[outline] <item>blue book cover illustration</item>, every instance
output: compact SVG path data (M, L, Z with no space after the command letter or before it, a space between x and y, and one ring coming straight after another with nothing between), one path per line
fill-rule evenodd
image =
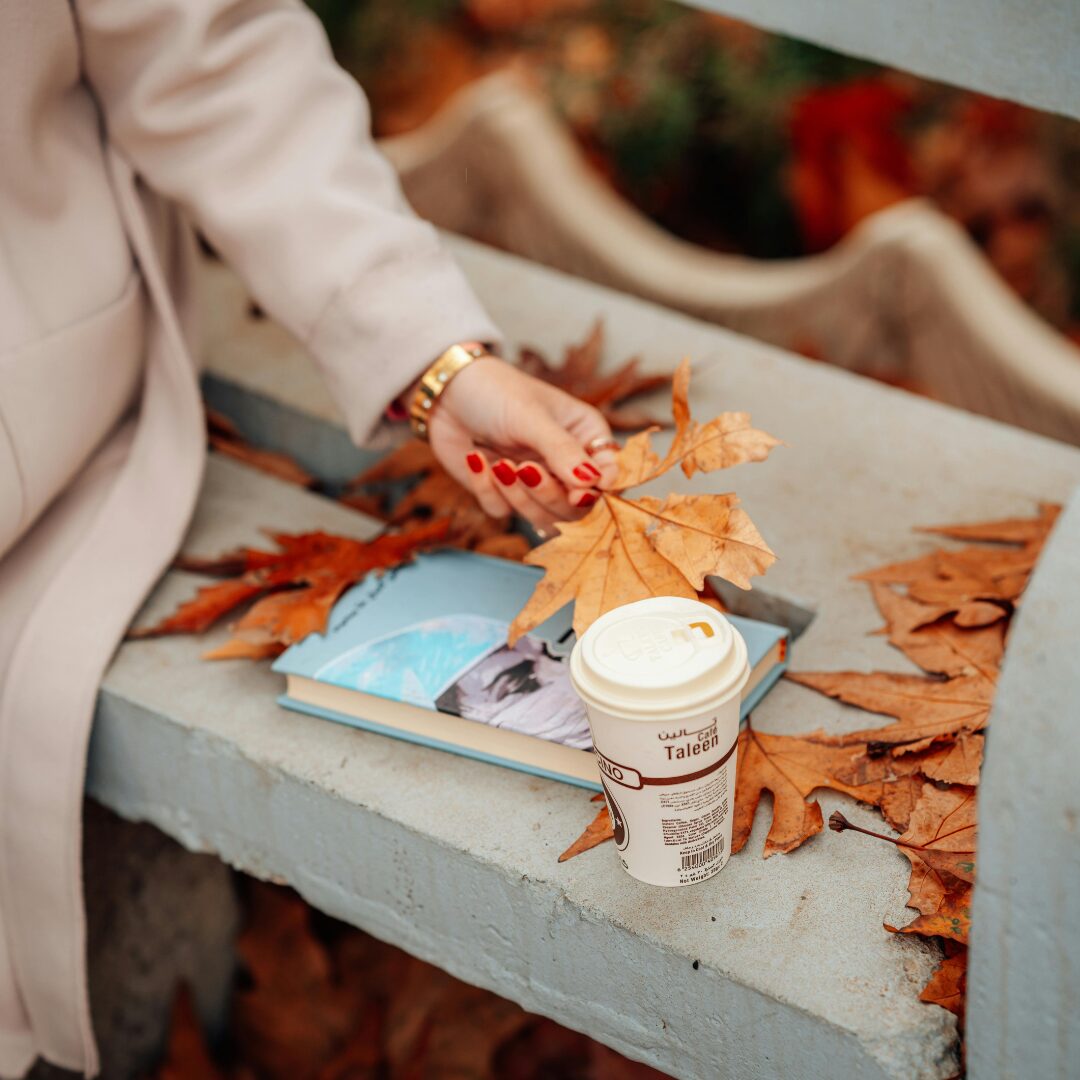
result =
M289 649L273 664L276 671L470 720L584 750L592 748L585 708L571 686L566 662L573 647L572 608L567 606L510 648L507 644L507 626L531 594L542 572L541 568L452 549L424 555L379 577L371 576L344 594L332 610L326 634L314 634ZM747 642L752 668L782 642L777 664L763 674L742 703L744 716L782 672L787 632L781 627L738 617L729 617ZM334 716L330 718L363 723L363 716ZM286 696L281 703L303 709L303 705ZM383 725L369 724L372 728L392 734Z

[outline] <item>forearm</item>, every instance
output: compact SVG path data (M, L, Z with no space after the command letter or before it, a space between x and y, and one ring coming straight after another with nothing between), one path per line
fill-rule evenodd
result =
M366 101L354 81L335 65L318 20L301 4L287 0L253 3L246 0L76 0L86 73L102 105L109 136L153 188L178 202L244 279L260 303L310 347L322 365L357 437L362 437L388 399L453 340L494 337L496 333L430 225L417 219L404 201L392 170L371 141Z

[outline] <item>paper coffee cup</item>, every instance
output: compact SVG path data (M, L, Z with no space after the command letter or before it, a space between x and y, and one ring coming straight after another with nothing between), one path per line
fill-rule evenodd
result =
M663 887L692 884L713 876L725 866L730 852L740 697L750 674L745 641L723 615L697 600L658 596L616 608L596 620L574 646L570 661L571 680L586 705L620 861L633 878Z

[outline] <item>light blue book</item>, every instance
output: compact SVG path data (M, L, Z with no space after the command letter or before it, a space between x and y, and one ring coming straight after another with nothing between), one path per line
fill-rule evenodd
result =
M600 791L586 713L569 680L567 660L574 644L569 605L510 647L506 644L508 625L527 600L543 572L540 568L456 550L429 553L378 577L370 576L344 594L332 610L326 634L314 634L287 650L273 666L288 677L286 693L278 700L286 707L353 726ZM752 672L741 705L745 717L786 668L788 629L759 621L728 616L746 640Z

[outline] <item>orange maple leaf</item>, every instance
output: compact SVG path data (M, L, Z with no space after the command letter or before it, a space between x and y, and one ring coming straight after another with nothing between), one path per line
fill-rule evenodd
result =
M520 349L518 365L527 372L598 408L615 431L637 431L658 422L644 412L624 403L629 399L656 390L671 383L671 376L665 373L643 374L639 373L640 359L635 356L609 373L599 374L599 364L603 349L604 335L603 321L598 319L581 344L567 346L562 366L552 365L538 350L527 348Z
M593 848L606 841L613 839L614 833L608 808L605 804L579 837L559 856L558 862L562 863L575 856Z
M952 1012L963 1020L966 997L967 967L967 947L950 943L955 952L947 953L920 994L919 999L925 1003L936 1004Z
M486 514L472 494L452 477L441 464L428 444L418 439L411 439L399 446L349 483L341 501L353 508L397 526L416 526L435 519L445 519L447 523L446 544L519 560L529 547L524 537L511 541L502 538L512 536L513 519L508 515L495 519ZM410 485L406 493L394 502L393 497L403 482Z
M897 839L852 824L837 810L830 819L830 828L839 832L854 831L894 844L911 864L908 905L921 913L913 922L902 928L887 927L890 931L947 937L966 944L970 921L970 897L974 880L977 833L975 789L957 786L942 790L928 783L913 810L909 829Z
M194 597L158 623L129 632L131 638L202 632L246 601L262 596L236 625L238 636L206 656L216 659L271 656L313 632L324 630L331 608L342 592L372 571L385 570L410 559L417 550L435 545L446 535L447 523L442 520L396 534L384 534L368 542L319 531L300 534L270 534L281 550L274 553L252 548L239 549L215 560L184 558L177 560L178 568L206 574L239 575L236 579L201 588Z
M840 744L869 743L872 749L902 754L923 750L939 740L950 740L979 731L985 726L992 703L995 684L980 675L970 675L942 681L919 676L888 673L835 672L831 673L787 673L790 680L864 709L897 717L897 722L883 727L865 729L842 736L827 736L817 733L818 738Z
M746 413L724 413L706 424L691 420L688 403L690 364L684 360L674 377L672 410L677 430L669 451L662 459L651 446L652 429L631 438L618 456L618 476L613 489L601 492L601 499L583 520L557 525L559 535L531 552L524 560L547 570L527 603L510 626L510 645L572 600L574 604L574 630L580 635L598 616L617 606L652 596L667 595L696 598L708 575L716 575L748 589L751 577L765 572L776 558L734 495L669 495L664 501L653 497L627 498L624 490L655 479L679 463L687 476L766 458L779 441L764 432L751 427Z

